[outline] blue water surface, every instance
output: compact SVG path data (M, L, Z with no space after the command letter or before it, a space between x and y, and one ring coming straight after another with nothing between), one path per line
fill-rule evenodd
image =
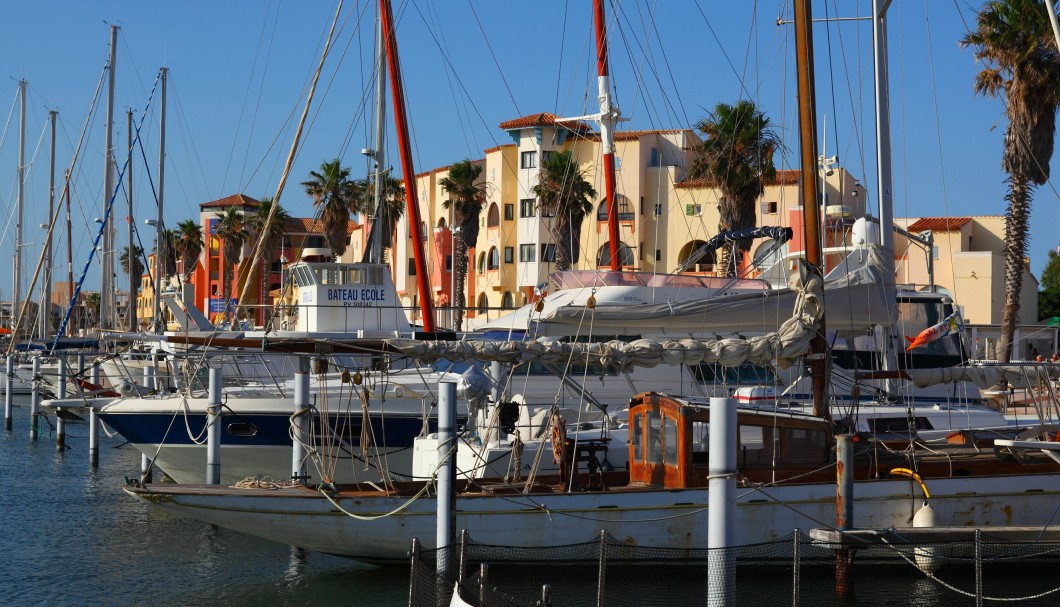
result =
M11 432L0 427L0 589L0 605L216 606L405 605L408 599L408 569L404 567L377 568L336 557L302 551L163 512L122 493L123 478L139 476L140 454L117 437L101 436L99 468L92 471L88 461L88 424L67 424L67 451L57 452L52 419L42 425L40 440L31 441L28 398L18 399Z

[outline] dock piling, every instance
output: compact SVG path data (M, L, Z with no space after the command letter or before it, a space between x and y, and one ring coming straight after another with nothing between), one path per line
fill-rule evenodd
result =
M30 420L31 424L30 431L30 439L35 442L39 437L40 407L40 370L41 366L40 357L34 357L32 360L32 375L30 407Z
M292 418L292 467L291 479L294 484L306 484L308 477L307 471L305 442L309 434L311 410L310 411L309 382L310 377L308 373L296 372L294 390L294 414Z
M737 545L735 517L736 496L737 450L737 420L736 403L735 399L712 397L710 401L711 422L709 432L708 531L707 536L708 552L708 589L707 603L709 607L731 606L735 604L735 557L731 547Z
M6 371L4 383L5 389L5 426L8 431L12 430L13 426L13 355L8 355L6 359Z
M222 368L209 368L209 376L207 418L208 427L206 484L220 484L220 467L221 463L220 446L221 432L220 421L222 402L221 390L222 384Z
M89 417L89 461L91 469L97 469L99 465L99 422L95 408L91 406Z

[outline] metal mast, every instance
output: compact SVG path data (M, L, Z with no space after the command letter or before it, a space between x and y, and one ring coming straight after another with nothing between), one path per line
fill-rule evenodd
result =
M53 268L53 240L51 236L53 232L52 226L49 224L49 235L46 240L45 249L45 268L44 281L42 287L41 308L38 314L40 321L39 325L40 329L39 334L42 339L46 340L50 337L51 327L51 311ZM55 199L56 195L55 180L56 158L56 131L57 111L51 110L49 114L51 144L49 168L49 204L48 221L53 223L55 216Z
M167 99L167 83L168 67L161 67L160 131L157 206L156 223L155 227L156 251L153 273L154 308L151 326L156 331L163 327L161 316L161 283L162 265L161 260L163 248L173 245L168 242L163 242L164 226L163 218L164 202L166 143Z
M10 321L13 329L21 307L21 280L23 236L24 195L25 179L25 139L26 117L26 96L27 80L19 80L20 116L18 164L17 169L17 205L13 286L13 291Z
M111 32L108 79L108 95L104 152L105 157L102 219L104 231L102 242L102 267L99 328L113 328L114 322L114 255L114 232L112 222L108 221L107 209L114 191L114 165L112 131L113 131L116 57L116 49L119 26L111 25Z
M602 154L602 167L604 175L606 206L608 210L608 231L610 255L610 267L612 271L620 271L621 265L617 204L615 195L614 138L614 127L621 113L617 106L613 106L610 93L608 51L607 46L604 0L594 0L594 15L597 49L598 90L599 112L597 119L600 126Z
M130 108L127 112L127 141L128 149L127 180L128 215L127 222L129 247L127 251L128 258L127 263L129 271L129 292L128 331L137 331L137 282L143 277L135 275L134 270L138 256L135 254L136 248L134 204L133 199L133 172L132 168L134 147L133 126L133 112Z

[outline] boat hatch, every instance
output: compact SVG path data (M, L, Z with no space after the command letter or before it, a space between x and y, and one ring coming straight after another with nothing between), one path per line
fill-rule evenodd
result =
M252 437L256 435L258 431L257 427L254 423L240 422L234 422L228 425L228 431L231 436L242 437Z

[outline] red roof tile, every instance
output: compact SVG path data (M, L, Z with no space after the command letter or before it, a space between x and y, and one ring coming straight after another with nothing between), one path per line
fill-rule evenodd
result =
M639 139L640 137L654 135L680 134L686 130L680 129L671 129L669 130L640 130L620 131L614 132L615 141L627 141ZM585 139L596 141L600 141L600 133L594 132L585 134Z
M972 217L930 217L926 218L921 218L911 224L907 229L909 232L916 233L926 231L955 231L972 221Z
M504 144L493 147L484 150L484 154L489 154L493 152L498 151L505 148L509 148L509 147L513 148L518 147L514 144Z
M800 171L796 170L778 170L773 180L766 182L766 185L795 185L799 183L800 179ZM696 179L687 179L675 184L675 188L688 189L707 189L716 187L716 185L705 178L698 178Z
M556 121L559 117L554 114L546 113L535 114L514 119L503 122L499 125L500 129L509 130L541 126L562 126L571 130L580 131L591 130L591 127L586 123L578 121L557 123Z
M256 207L260 205L260 201L241 194L236 194L224 198L201 204L199 208L220 208L234 206L245 206Z

